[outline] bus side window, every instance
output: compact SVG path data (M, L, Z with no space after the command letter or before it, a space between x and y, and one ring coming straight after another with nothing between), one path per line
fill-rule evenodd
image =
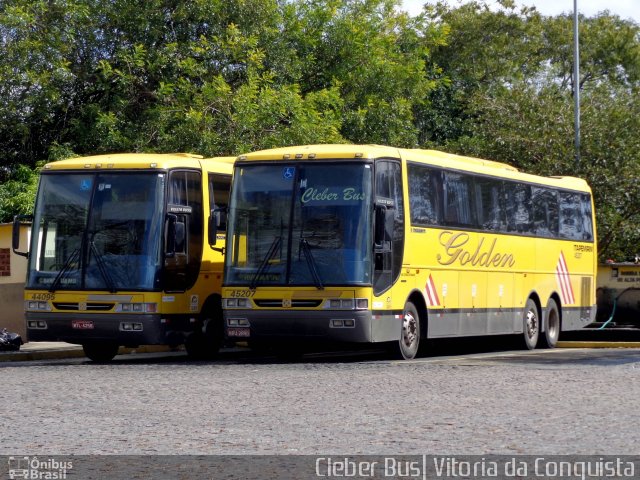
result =
M503 182L497 179L478 177L475 179L476 189L476 198L475 203L477 207L477 214L480 228L487 231L502 231L506 230L506 218L505 205L503 201Z
M507 217L508 221L507 228L508 232L515 232L529 235L533 233L532 220L531 186L526 184L505 182L505 199L507 207Z
M582 240L589 241L593 241L593 218L592 209L591 196L587 194L583 194L579 196L581 197L582 209L581 208L583 231Z
M557 191L544 187L532 187L533 221L534 231L536 235L547 237L557 237L559 225L558 204Z
M231 176L225 175L212 174L210 173L208 177L209 193L209 211L215 211L217 228L219 232L226 232L229 199L229 195L231 180Z
M477 223L475 212L471 205L472 199L473 184L471 176L453 172L445 172L444 206L445 224L453 226L475 227Z
M410 220L413 225L420 225L429 226L442 224L442 174L440 171L419 165L408 163L408 170L409 191L410 213Z
M593 232L591 222L591 204L589 196L578 193L561 191L559 194L559 207L560 227L559 236L562 238L584 241L588 241L592 240Z

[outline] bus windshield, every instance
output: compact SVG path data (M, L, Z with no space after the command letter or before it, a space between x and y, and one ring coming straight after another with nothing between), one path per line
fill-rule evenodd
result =
M156 173L67 173L42 175L36 204L27 288L46 288L50 290L105 290L112 291L153 289L159 287L160 278L163 198L165 175Z
M313 163L293 165L244 165L236 167L230 215L224 283L248 285L253 289L258 285L311 285L320 289L327 285L371 284L372 228L372 165L361 163Z

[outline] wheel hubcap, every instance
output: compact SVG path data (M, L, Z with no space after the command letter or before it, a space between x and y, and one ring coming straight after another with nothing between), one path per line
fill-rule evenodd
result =
M417 322L414 316L409 312L405 312L403 320L403 329L402 327L403 335L403 340L404 344L408 347L412 346L415 342L417 338Z

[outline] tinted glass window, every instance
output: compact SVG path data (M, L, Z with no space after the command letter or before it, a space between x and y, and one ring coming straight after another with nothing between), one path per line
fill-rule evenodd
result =
M229 193L231 180L231 176L227 175L223 175L209 174L209 210L215 212L217 228L220 233L226 231L228 204L229 206Z
M196 171L178 170L170 173L168 188L168 211L176 216L176 228L184 229L184 235L180 234L176 237L185 241L176 241L175 248L175 254L183 254L187 256L186 276L172 272L172 268L181 269L180 261L177 257L168 261L166 265L168 274L167 290L182 290L193 285L197 279L200 267L200 260L203 248L203 210L201 173Z
M531 191L530 185L515 183L505 182L505 197L507 216L507 231L516 233L529 234L533 233L532 228L532 214Z
M480 227L484 230L493 231L506 231L506 216L503 192L503 182L497 179L485 178L480 177L476 179L475 204Z
M587 241L593 241L593 229L591 199L590 194L562 191L549 187L520 183L513 181L449 171L408 163L410 217L412 225L435 226L447 226L526 235Z
M557 191L543 187L532 187L533 218L534 234L545 237L556 237L558 234L558 204Z
M384 239L375 254L374 283L374 292L378 294L390 287L400 273L404 246L404 212L402 179L400 163L383 160L376 162L376 201L390 206L386 211L386 219L378 218L376 222L384 222Z
M591 204L589 195L572 192L559 192L559 219L560 223L559 230L559 234L561 238L580 240L591 240L593 236L591 217Z
M410 210L411 223L417 225L437 225L442 223L442 183L440 171L417 165L409 164L408 169Z
M471 176L452 172L445 172L444 176L445 180L444 201L444 217L446 225L457 226L472 227L476 227L476 218L474 209L472 208L473 184Z

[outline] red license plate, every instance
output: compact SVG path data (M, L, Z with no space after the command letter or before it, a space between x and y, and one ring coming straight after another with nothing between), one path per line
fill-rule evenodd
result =
M72 328L75 329L94 329L94 325L93 321L83 320L73 320L72 323Z
M250 328L246 327L228 327L227 330L227 335L230 337L244 337L242 338L250 337Z

